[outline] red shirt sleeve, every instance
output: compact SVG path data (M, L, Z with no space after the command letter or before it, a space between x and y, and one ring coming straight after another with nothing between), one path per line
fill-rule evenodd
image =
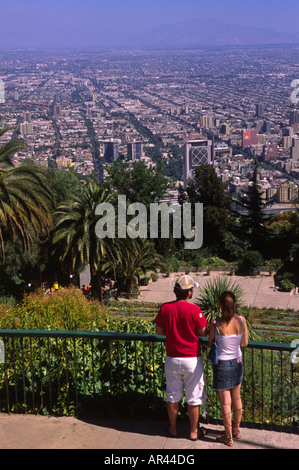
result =
M199 329L203 329L207 326L207 322L206 318L200 308L199 306L198 308L198 312L195 313L195 316L197 321L198 327Z
M155 319L155 324L160 327L163 327L164 329L163 318L162 313L161 311L161 307Z

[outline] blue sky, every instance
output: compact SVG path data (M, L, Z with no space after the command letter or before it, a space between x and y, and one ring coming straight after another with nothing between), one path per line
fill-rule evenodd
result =
M285 32L299 32L299 0L289 0L283 3L279 0L252 0L248 1L232 0L50 0L8 0L0 8L0 48L15 47L62 46L92 45L97 41L111 42L114 38L118 39L133 32L139 33L151 28L165 24L174 24L181 21L192 19L212 18L235 24L263 27Z

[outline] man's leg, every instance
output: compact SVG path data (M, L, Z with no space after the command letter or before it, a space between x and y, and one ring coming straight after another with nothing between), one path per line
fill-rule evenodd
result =
M166 390L167 404L167 408L169 420L169 424L168 433L173 436L177 436L177 420L180 402L183 396L183 382L182 375L180 371L180 366L181 360L176 358L166 357L165 364Z
M175 403L167 402L167 408L169 420L169 426L168 430L171 435L176 436L177 434L177 429L176 425L177 423L177 419L179 408L179 402Z
M190 427L190 436L189 434L190 439L194 439L198 437L198 430L199 412L199 405L194 406L190 405L188 405L188 412Z
M206 398L206 388L204 376L204 371L202 357L197 357L193 358L185 358L184 365L184 374L185 394L188 405L188 411L190 427L189 439L197 439L198 437L202 437L205 432L204 428L198 429L199 417L199 408L200 404L205 404Z

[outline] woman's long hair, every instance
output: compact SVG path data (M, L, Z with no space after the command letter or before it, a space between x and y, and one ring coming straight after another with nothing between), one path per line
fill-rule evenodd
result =
M234 293L229 291L224 291L220 296L219 300L222 312L222 318L224 322L229 323L236 311L236 299Z

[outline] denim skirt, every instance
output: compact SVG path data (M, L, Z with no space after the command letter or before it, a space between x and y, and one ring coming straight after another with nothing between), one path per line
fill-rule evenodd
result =
M219 360L217 365L213 365L213 388L216 390L227 390L241 384L243 378L244 370L243 366L242 357L237 359L227 360Z

